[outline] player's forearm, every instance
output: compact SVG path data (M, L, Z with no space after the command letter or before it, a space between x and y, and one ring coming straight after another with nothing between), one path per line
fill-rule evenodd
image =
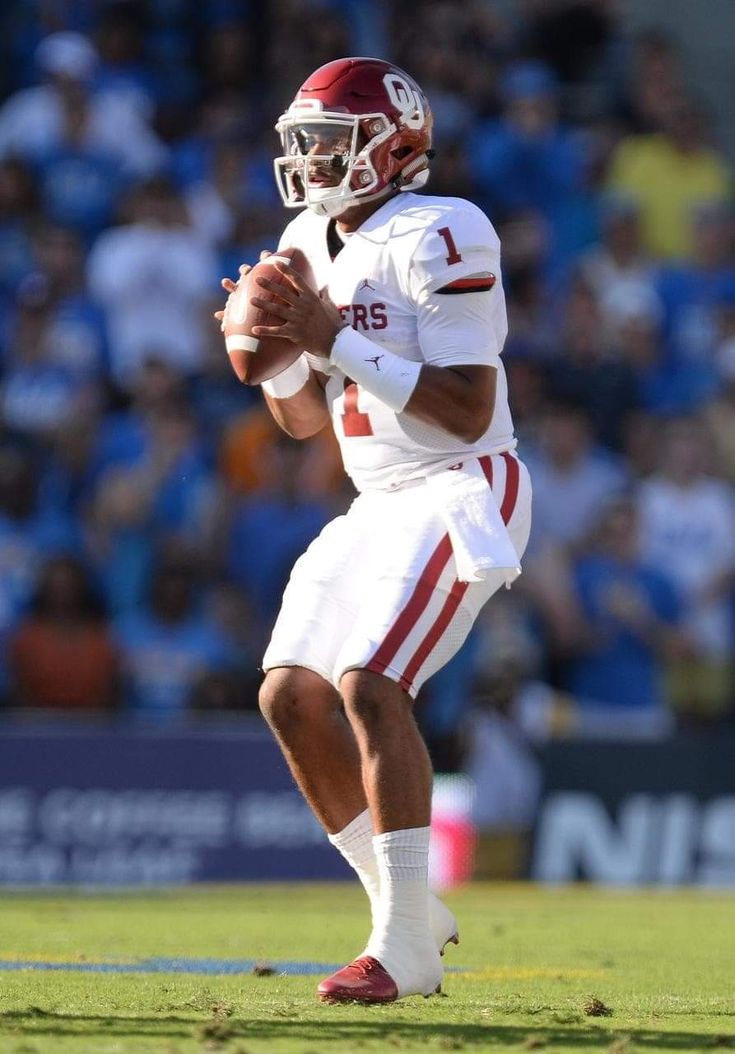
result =
M332 342L329 359L345 375L396 412L406 412L442 429L466 443L474 443L488 430L494 410L496 392L497 372L494 366L477 364L440 367L406 360L350 328L342 328Z
M263 394L272 415L279 426L288 434L297 439L305 439L317 433L330 421L323 389L312 371L309 378L301 389L294 394L285 398L278 398L264 389Z
M466 443L474 443L484 435L490 425L494 407L497 372L493 367L473 366L443 367L424 365L421 370L417 384L405 408L405 412L433 425L438 426Z

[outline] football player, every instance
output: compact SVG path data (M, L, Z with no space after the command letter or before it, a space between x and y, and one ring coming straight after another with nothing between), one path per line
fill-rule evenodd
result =
M487 217L467 200L418 194L430 174L432 115L423 91L409 75L384 60L349 58L327 63L308 78L276 125L283 146L274 171L285 206L302 210L284 231L279 248L299 247L308 257L322 292L317 294L293 271L286 291L263 277L259 284L282 299L275 303L253 296L251 302L276 314L279 324L254 328L254 335L278 336L304 350L294 365L262 387L275 421L290 435L303 440L331 423L339 440L345 467L359 493L348 512L330 523L295 564L264 661L260 705L301 790L334 844L356 871L371 901L372 931L362 955L318 986L324 1001L386 1002L412 994L432 994L441 985L443 945L458 938L455 918L427 888L432 769L411 709L420 686L457 652L485 601L516 577L530 528L530 481L517 456L501 354L507 329L498 238Z

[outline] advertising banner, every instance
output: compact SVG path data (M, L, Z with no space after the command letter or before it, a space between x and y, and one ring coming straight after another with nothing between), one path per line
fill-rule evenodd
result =
M352 874L331 846L294 785L276 745L268 733L231 728L173 732L122 727L95 731L82 728L53 730L0 729L0 885L142 885L235 880L338 879Z
M731 734L717 736L687 736L660 743L560 742L546 746L542 757L544 788L535 830L530 877L547 882L567 882L577 880L626 885L666 885L735 886L735 740Z

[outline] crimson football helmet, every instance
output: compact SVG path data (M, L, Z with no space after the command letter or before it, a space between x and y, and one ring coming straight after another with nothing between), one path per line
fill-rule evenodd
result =
M367 199L380 199L395 190L417 189L426 183L431 152L432 113L420 86L407 74L387 61L359 57L336 60L319 67L303 84L286 112L281 115L275 127L281 138L282 155L274 160L276 180L284 203L289 209L307 206L320 215L335 216Z

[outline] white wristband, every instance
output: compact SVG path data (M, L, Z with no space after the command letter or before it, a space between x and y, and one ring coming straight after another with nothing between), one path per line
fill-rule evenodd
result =
M264 392L276 399L284 399L289 398L298 393L305 385L309 378L310 368L302 354L298 359L285 370L276 376L263 382L261 386Z
M401 412L408 402L417 384L422 364L404 359L371 341L350 327L345 327L338 334L331 349L330 359L344 374L373 395L395 412Z

